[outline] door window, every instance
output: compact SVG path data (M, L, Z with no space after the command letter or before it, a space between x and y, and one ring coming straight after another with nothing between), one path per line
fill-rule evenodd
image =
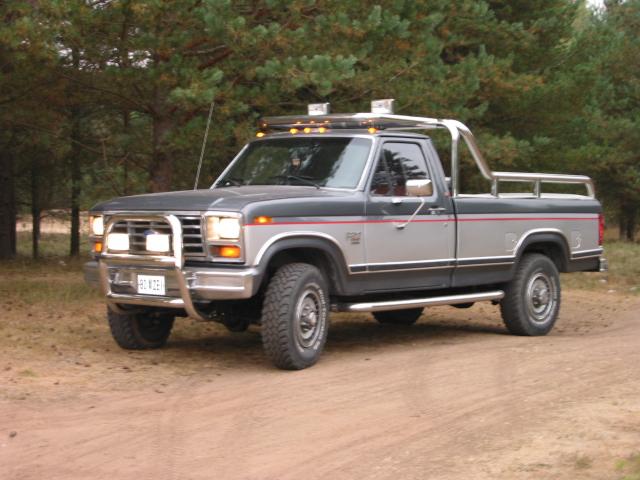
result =
M430 179L425 158L419 145L414 143L398 142L387 142L383 144L381 154L374 172L371 187L371 194L378 195L406 196L406 181L412 179Z

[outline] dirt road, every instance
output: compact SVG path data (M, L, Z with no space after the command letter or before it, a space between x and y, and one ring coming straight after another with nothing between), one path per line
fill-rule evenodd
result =
M624 473L615 470L616 461L640 450L640 298L570 291L565 293L560 321L549 337L523 338L506 335L495 307L481 304L465 311L447 307L429 309L417 325L403 328L378 325L367 315L334 317L324 358L314 367L297 373L274 370L262 356L258 330L233 335L217 326L181 320L167 350L129 353L118 350L109 338L98 301L90 309L80 304L64 314L39 306L8 306L0 354L0 479L478 479L620 479Z

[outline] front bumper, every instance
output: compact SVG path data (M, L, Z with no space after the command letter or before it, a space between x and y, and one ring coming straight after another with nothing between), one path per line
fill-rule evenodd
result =
M258 274L257 270L252 268L242 269L232 269L184 267L182 271L190 293L195 302L206 301L244 299L252 297L254 293L254 285ZM164 275L166 278L167 292L179 295L179 286L175 271L168 269L156 268L149 266L108 265L109 282L113 293L118 295L127 294L136 296L135 289L138 274L153 275ZM98 261L89 261L84 266L84 278L86 283L97 288L101 288L100 266ZM142 296L153 301L154 297Z
M112 216L105 228L105 238L119 219L164 220L171 226L173 242L171 255L142 255L104 252L96 261L88 262L84 267L85 281L89 284L101 288L111 309L124 312L121 305L134 305L183 309L189 316L200 319L208 319L199 306L218 300L229 300L250 298L255 294L259 286L259 271L254 268L213 268L185 266L182 242L182 227L178 218L172 215L134 215ZM166 296L137 294L137 278L138 274L165 276Z

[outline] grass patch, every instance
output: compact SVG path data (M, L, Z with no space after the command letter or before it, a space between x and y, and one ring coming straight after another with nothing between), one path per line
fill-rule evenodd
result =
M619 460L616 464L616 470L624 475L620 480L640 480L640 452L632 455L625 459Z
M38 260L34 260L22 257L16 259L0 263L0 297L5 305L18 304L28 305L47 304L54 310L56 306L62 306L74 303L79 303L99 298L99 293L84 283L82 271L83 264L89 257L72 259L66 258L48 257Z
M40 256L45 258L50 257L64 257L69 255L70 243L70 235L61 233L42 233L39 244ZM32 241L31 232L25 231L17 233L17 251L18 257L23 257L30 258L32 254ZM89 253L90 248L89 240L87 235L81 235L80 242L80 252L83 254Z
M617 241L610 241L605 243L605 256L609 262L609 272L601 273L592 273L582 272L563 275L563 285L569 288L594 289L607 291L612 290L622 293L640 294L640 244Z
M589 456L585 455L577 455L575 461L575 468L578 469L583 470L591 468L592 464L592 460Z

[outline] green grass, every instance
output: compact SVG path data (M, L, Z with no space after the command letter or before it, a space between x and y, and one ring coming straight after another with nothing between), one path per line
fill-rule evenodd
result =
M70 237L68 234L54 233L41 234L39 245L40 254L42 258L59 257L64 257L69 255L70 241ZM18 257L31 257L32 253L32 243L31 232L18 232L17 239L17 249ZM81 235L80 252L85 255L89 252L90 248L88 237L85 235Z
M77 258L68 257L69 236L65 234L59 234L47 233L42 235L41 248L41 258L35 260L31 258L31 244L30 233L21 231L18 235L18 254L16 258L9 261L0 262L0 297L5 302L11 302L29 305L44 304L49 304L57 306L73 303L79 303L95 297L99 294L83 282L82 266L88 259L88 239L84 238L81 244L81 256Z
M570 288L591 289L608 291L613 290L620 293L640 294L640 244L616 241L607 241L605 245L605 256L609 262L609 272L603 273L575 273L563 275L563 286Z
M625 459L619 460L616 464L616 470L624 475L620 480L640 480L640 454L634 454Z

